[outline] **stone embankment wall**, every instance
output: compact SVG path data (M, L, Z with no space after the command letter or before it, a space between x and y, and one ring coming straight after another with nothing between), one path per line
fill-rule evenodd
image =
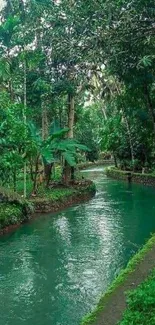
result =
M130 182L137 183L149 186L155 187L155 175L149 174L144 174L136 173L125 171L118 170L115 168L107 168L106 172L107 176L114 178L114 179L123 180Z
M95 184L91 181L87 180L80 183L73 187L71 192L69 195L67 194L60 198L51 199L45 196L43 197L39 197L32 198L27 201L22 198L17 194L13 192L9 191L0 188L0 235L11 231L17 228L22 224L28 221L37 215L37 213L43 214L46 213L52 213L82 202L91 198L95 194L96 190Z

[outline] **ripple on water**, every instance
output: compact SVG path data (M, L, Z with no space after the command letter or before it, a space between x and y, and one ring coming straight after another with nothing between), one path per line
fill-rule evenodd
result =
M79 325L81 318L95 306L99 298L119 272L121 268L125 266L129 259L145 241L149 234L155 230L155 220L154 215L155 207L154 198L155 190L138 185L131 185L106 178L102 168L94 168L85 172L88 178L95 179L97 187L97 195L90 201L45 218L45 217L34 220L31 224L25 225L12 234L0 238L0 296L1 306L0 311L1 325Z

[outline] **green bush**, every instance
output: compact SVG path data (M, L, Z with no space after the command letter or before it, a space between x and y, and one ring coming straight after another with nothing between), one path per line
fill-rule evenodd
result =
M0 229L2 229L7 226L16 224L20 222L20 223L22 222L24 217L22 211L22 207L15 204L7 203L1 203L0 206Z
M39 197L43 197L45 199L49 199L55 201L63 199L73 194L74 190L72 189L64 188L58 189L52 188L54 189L47 189L43 187L40 187L38 191L38 195Z
M128 292L127 295L127 309L125 312L122 321L117 325L155 325L155 269L150 276L140 285L134 290Z

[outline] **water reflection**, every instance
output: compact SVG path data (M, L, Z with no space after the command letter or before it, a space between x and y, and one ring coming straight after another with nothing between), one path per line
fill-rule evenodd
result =
M95 306L100 296L107 288L114 278L125 265L129 259L144 242L150 232L154 232L155 226L155 204L154 200L155 190L138 185L134 185L107 179L103 172L101 167L83 173L88 177L95 179L97 186L97 195L90 201L51 216L39 218L30 224L25 225L13 234L0 238L0 294L1 306L0 311L1 325L79 325L81 318Z

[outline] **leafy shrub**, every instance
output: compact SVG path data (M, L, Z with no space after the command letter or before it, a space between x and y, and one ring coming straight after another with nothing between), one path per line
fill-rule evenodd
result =
M155 269L150 276L140 285L134 290L128 292L127 295L127 303L128 307L124 314L122 321L117 325L155 325Z
M20 222L20 223L24 220L24 216L22 210L22 206L19 206L15 204L7 203L1 203L0 206L0 229L2 229L7 226L10 225L16 224Z
M142 165L140 161L141 160L136 159L132 162L131 160L124 159L120 161L120 169L130 171L134 170L135 171L141 171L142 169Z

